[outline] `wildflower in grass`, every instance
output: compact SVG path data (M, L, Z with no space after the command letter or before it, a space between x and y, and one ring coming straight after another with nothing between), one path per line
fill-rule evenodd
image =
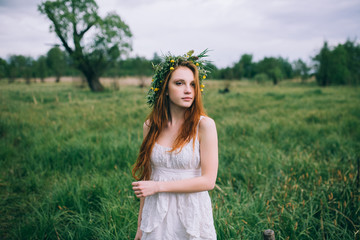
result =
M296 231L298 227L298 222L296 222L294 227L294 231Z
M320 186L322 181L322 177L320 175L318 182L319 187Z
M169 61L172 63L176 62L172 59Z
M173 69L174 71L174 67L170 67L171 72Z
M203 79L206 79L206 76L204 74Z
M159 89L160 88L155 88L154 90L156 93Z
M333 193L332 192L328 195L329 200L330 202L333 198Z
M201 83L201 88L204 88L206 86L202 84Z
M152 82L154 82L154 79L152 79Z
M199 63L196 63L196 66L199 66Z

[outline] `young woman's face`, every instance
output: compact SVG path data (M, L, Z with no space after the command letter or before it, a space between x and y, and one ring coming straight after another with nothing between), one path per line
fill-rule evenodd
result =
M175 105L179 107L188 108L192 105L195 95L195 81L193 72L189 68L180 66L173 72L168 84L167 93L171 104Z

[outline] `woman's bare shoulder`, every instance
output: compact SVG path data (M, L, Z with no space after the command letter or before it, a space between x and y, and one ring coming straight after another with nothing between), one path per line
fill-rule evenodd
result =
M202 118L199 124L199 136L200 140L205 137L206 138L210 137L211 138L212 138L217 135L216 126L215 121L211 118L207 116L206 116Z
M216 127L215 121L211 118L207 116L204 116L201 120L199 124L199 128L204 130L208 130L213 128L217 128Z

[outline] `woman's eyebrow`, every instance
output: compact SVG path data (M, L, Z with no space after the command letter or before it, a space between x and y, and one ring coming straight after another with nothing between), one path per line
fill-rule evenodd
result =
M174 79L174 81L184 81L185 83L185 80L181 78L177 78L179 79ZM189 81L194 82L196 80L191 80Z

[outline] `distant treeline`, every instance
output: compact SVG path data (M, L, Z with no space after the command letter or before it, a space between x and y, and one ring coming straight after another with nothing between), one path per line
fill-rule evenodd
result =
M215 71L213 71L212 77L218 79L252 79L258 82L271 81L275 84L284 79L300 78L304 81L310 77L315 75L317 83L321 86L336 85L360 85L360 45L354 41L348 40L343 44L339 44L334 47L329 47L327 42L324 42L323 46L320 51L312 59L311 65L308 65L300 59L290 63L288 60L281 57L267 57L257 62L253 62L253 56L249 54L242 55L239 61L233 64L233 66L220 69L214 67Z
M323 46L319 52L313 57L311 65L306 64L302 59L291 62L287 59L280 57L267 57L257 62L253 61L253 56L250 54L243 54L239 61L228 67L222 68L218 68L214 65L210 63L211 74L208 78L217 79L247 79L256 81L260 83L268 81L272 81L275 84L284 79L301 78L304 82L311 76L315 76L318 84L322 86L335 85L360 85L360 45L354 41L348 40L343 44L339 44L334 47L329 47L327 42L324 42ZM0 58L0 79L7 78L9 82L13 82L17 78L24 78L28 83L33 78L39 78L43 80L47 77L54 76L60 81L61 76L79 76L82 74L73 67L72 61L66 52L55 46L48 51L46 55L43 55L36 59L28 56L16 55L11 55L5 60ZM152 76L152 63L157 64L161 59L156 52L151 60L139 56L125 59L121 59L113 63L111 67L103 74L103 77L146 76Z

